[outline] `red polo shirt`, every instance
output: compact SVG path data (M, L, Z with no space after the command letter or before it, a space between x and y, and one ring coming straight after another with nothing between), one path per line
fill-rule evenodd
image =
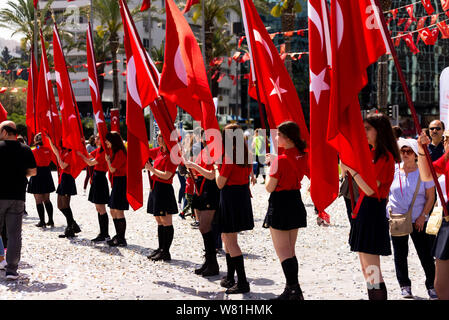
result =
M73 162L72 155L72 151L64 150L61 154L61 158L62 162L66 163L69 165L64 169L62 169L62 173L70 174L71 176L71 169Z
M39 167L45 167L49 166L52 161L52 157L53 153L50 149L46 147L41 147L39 146L32 150L34 157L36 161L36 166Z
M209 171L214 169L213 163L211 163L209 164L206 148L205 150L204 148L198 156L195 162L197 164L201 167ZM202 176L200 173L195 170L192 170L195 176Z
M171 178L167 180L161 179L157 175L153 174L152 176L152 180L157 181L164 183L171 184L173 183L173 178L176 171L177 165L172 162L170 158L170 152L162 152L161 147L150 149L150 158L154 161L153 166L154 168L159 170L163 172L171 172L172 174Z
M112 175L114 176L112 177L126 176L127 166L127 157L123 150L119 150L113 157L113 161L111 163L111 167L115 168L116 170Z
M391 153L387 151L387 156L380 157L374 165L375 170L376 180L380 182L380 184L378 187L378 193L372 197L378 196L382 199L388 198L391 185L394 179L395 166L395 162L393 157ZM371 151L374 160L374 149Z
M235 164L227 164L225 160L223 164L222 163L220 170L220 175L227 178L226 185L245 185L249 183L249 176L252 169L251 166L243 166Z
M301 182L304 176L307 172L308 165L307 160L307 155L301 155L296 147L292 148L279 150L283 153L279 154L274 161L273 165L270 166L270 176L276 178L278 181L275 191L294 190L301 190Z
M100 152L100 149L102 148L97 148L90 153L90 156L94 158L97 163L94 167L94 170L103 172L107 172L108 170L108 166L105 158L105 154L104 150Z

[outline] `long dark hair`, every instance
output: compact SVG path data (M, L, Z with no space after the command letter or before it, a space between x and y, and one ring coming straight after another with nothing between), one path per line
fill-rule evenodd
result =
M233 123L225 126L223 130L223 147L224 151L223 156L226 154L228 157L232 159L232 163L244 167L252 166L250 161L248 144L244 138L244 134L242 128L237 124ZM238 152L237 154L238 141L243 141L243 150L239 150L240 152L243 151L243 163L236 163ZM232 148L228 147L232 144Z
M125 156L127 152L123 140L121 136L118 132L113 131L108 133L107 132L105 139L111 143L111 147L113 155L112 158L114 158L116 154L119 150L122 150L125 154Z
M381 113L373 113L368 115L364 121L369 124L376 129L377 134L375 151L374 162L377 162L379 158L383 156L387 156L387 150L391 153L395 161L399 163L402 161L397 143L389 118L385 115Z
M292 121L288 121L281 123L278 127L279 132L281 133L293 142L295 146L298 150L301 155L305 154L306 143L305 141L301 139L299 126L294 122Z

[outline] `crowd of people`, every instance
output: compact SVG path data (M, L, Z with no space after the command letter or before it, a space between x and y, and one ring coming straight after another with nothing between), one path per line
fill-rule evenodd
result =
M226 274L219 283L230 294L248 293L251 289L245 273L244 253L239 245L239 233L255 228L250 186L255 184L259 175L263 176L263 183L269 196L263 227L268 229L285 278L285 290L276 298L282 300L304 300L298 279L299 265L295 250L299 229L307 227L307 214L301 195L301 182L309 173L307 146L296 123L287 120L279 126L273 141L277 146L277 154L269 153L266 138L258 129L251 138L236 124L227 124L222 133L224 151L221 161L210 161L208 146L200 129L184 137L182 163L175 164L162 135L157 136L157 147L150 149L148 161L145 166L150 178L150 190L146 211L154 216L157 226L158 248L148 256L151 261L171 261L170 249L175 235L173 215L191 216L203 239L204 262L200 268L193 270L196 275L207 277L219 275L220 268L217 259L217 250L223 248L226 258ZM340 194L344 196L351 228L348 243L351 251L358 253L370 300L386 300L388 296L381 270L380 257L393 255L398 282L403 298L413 298L407 263L409 235L415 247L425 275L425 284L430 299L449 299L449 273L448 222L444 219L437 237L426 233L427 222L437 200L431 169L425 158L424 148L428 148L436 172L444 188L449 174L449 131L445 131L444 122L437 120L430 122L428 130L416 137L403 137L399 127L393 128L385 114L369 114L364 121L367 140L370 146L378 190L373 190L360 174L344 163L340 163L342 180ZM77 194L74 172L77 157L87 166L84 189L90 184L88 200L93 203L98 214L99 233L91 242L106 242L110 247L127 246L125 211L129 210L126 192L127 148L119 132L109 132L106 137L106 151L102 146L99 136L90 137L87 153L56 147L47 135L40 133L35 136L31 148L17 140L17 130L12 120L0 123L0 180L10 182L0 185L0 230L5 229L0 240L0 268L6 270L6 279L16 280L21 247L22 217L25 213L25 192L33 194L39 218L38 228L54 227L51 193L57 192L57 207L67 220L67 226L59 238L72 238L81 231L70 205L71 197ZM399 215L410 217L413 229L407 234L396 235L391 232L390 218ZM57 166L59 174L57 188L53 181L50 167L52 162ZM108 208L117 234L110 238ZM176 198L173 182L175 175L179 179L180 189ZM240 162L236 154L243 150Z

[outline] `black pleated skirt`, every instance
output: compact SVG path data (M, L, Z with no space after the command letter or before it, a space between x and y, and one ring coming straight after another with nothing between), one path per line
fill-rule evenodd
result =
M106 172L94 170L92 178L92 181L88 197L89 201L95 204L108 204L110 196L109 195L109 188L107 179Z
M239 185L225 186L220 193L220 200L218 214L218 225L222 233L233 233L254 229L254 223L249 184L244 185Z
M391 248L389 228L389 223L386 214L386 199L381 199L379 202L377 198L365 196L363 200L356 218L353 221L350 232L349 243L352 251L357 252L361 252L369 254L386 256L391 255Z
M129 204L127 200L126 189L127 183L126 179L128 178L125 176L117 176L112 178L113 180L111 192L109 200L108 205L110 209L121 210L129 210Z
M272 228L285 231L299 228L303 228L307 226L307 215L305 207L302 200L300 190L287 190L285 191L277 191L271 193L269 200L268 209L263 225L264 228L272 227Z
M60 182L56 191L57 195L69 196L76 195L77 193L76 185L75 180L71 175L66 173L62 173Z
M220 191L217 185L215 180L210 180L203 177L199 177L195 183L199 187L204 183L200 196L194 193L192 203L192 208L202 211L205 210L218 210L220 197Z
M439 231L436 237L432 251L432 255L436 258L440 260L448 260L449 258L449 222L447 222L443 217L443 221Z
M43 167L37 167L37 172L36 176L32 176L29 181L28 185L27 192L33 194L44 194L53 192L56 190L51 173L51 170L49 166Z
M172 184L163 183L158 181L154 181L153 187L151 193L150 191L147 207L147 212L156 216L164 216L178 213L178 209L174 191Z

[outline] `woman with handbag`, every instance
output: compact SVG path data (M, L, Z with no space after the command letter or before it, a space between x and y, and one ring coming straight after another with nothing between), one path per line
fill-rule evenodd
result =
M390 219L390 229L394 253L394 259L397 279L401 289L401 293L404 298L412 298L411 283L408 273L407 257L409 249L408 242L410 235L423 268L426 276L425 283L430 299L438 299L434 288L435 268L435 264L431 252L431 244L434 238L425 232L428 218L428 214L432 209L435 198L435 189L433 181L421 182L417 163L418 153L418 144L416 140L412 139L405 139L399 138L398 143L403 161L401 168L396 168L393 182L391 186L390 191L387 208L387 215Z
M358 172L341 162L341 167L343 174L349 172L359 187L360 195L354 213L355 217L351 228L349 242L352 251L358 252L362 270L368 289L369 300L387 300L387 290L382 275L380 265L380 256L386 256L391 255L391 249L389 229L389 224L385 214L387 198L394 175L394 164L401 161L398 148L389 119L383 113L369 114L364 123L367 140L372 147L371 151L377 184L377 192L371 189Z
M441 225L432 249L432 255L436 258L435 263L435 279L434 286L439 299L444 300L449 300L449 218L445 217L442 221ZM430 144L430 139L423 131L418 138L418 165L421 179L424 181L429 181L433 180L430 168L426 158L424 149ZM448 186L449 168L449 131L445 131L443 135L444 148L446 153L437 160L432 163L438 177L444 174L446 189L446 194L449 194ZM448 207L448 203L446 202L446 207Z

